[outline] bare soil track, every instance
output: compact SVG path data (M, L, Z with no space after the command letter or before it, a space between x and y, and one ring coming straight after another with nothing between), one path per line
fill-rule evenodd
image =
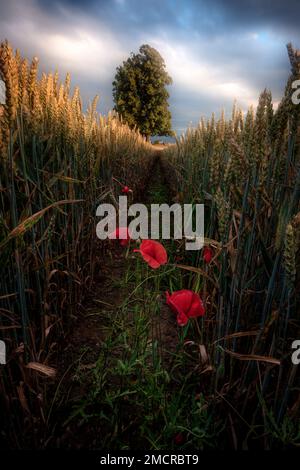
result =
M52 392L52 400L51 415L49 419L49 425L42 446L48 448L78 448L99 449L105 439L105 429L92 419L86 422L80 414L73 419L69 419L72 414L72 405L86 396L92 386L93 376L89 373L97 366L97 361L106 339L108 329L107 318L114 316L134 287L124 281L128 267L128 261L124 257L124 249L114 242L108 244L101 271L96 278L93 289L87 296L86 300L74 322L72 330L64 342L57 357L58 377ZM172 363L178 341L178 333L174 316L162 301L160 313L155 324L152 328L152 341L157 341L164 367L168 370ZM164 173L160 159L161 149L159 149L154 159L154 164L145 186L135 202L141 202L145 204L171 202L172 195L168 186L168 177ZM127 257L133 268L135 261L130 247ZM113 376L108 382L108 387L114 388L118 386ZM120 352L116 346L110 353L117 358ZM135 414L135 409L127 409L128 414ZM125 421L130 421L133 416L128 416Z

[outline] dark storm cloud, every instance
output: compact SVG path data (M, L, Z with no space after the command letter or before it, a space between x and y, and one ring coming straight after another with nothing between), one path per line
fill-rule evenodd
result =
M220 28L225 31L233 27L240 29L255 27L269 27L275 29L290 31L293 29L298 30L300 13L300 0L290 0L286 1L280 0L153 0L149 1L133 0L52 0L38 0L38 4L48 11L56 11L62 6L92 13L103 13L110 22L114 24L123 25L122 29L126 30L129 24L142 26L147 29L163 25L166 29L175 29L180 28L181 32L191 28L195 31L204 32L213 35L218 34Z
M228 1L214 0L213 4L219 7L223 17L224 22L227 26L234 25L238 27L252 26L259 27L271 27L271 28L289 31L292 29L298 30L299 25L300 5L299 0L291 0L287 1L279 0L232 0Z
M251 103L255 104L260 91L266 87L272 90L275 102L280 99L289 71L289 65L285 48L286 43L291 41L300 47L298 28L300 13L300 0L256 0L147 0L26 0L26 7L24 0L0 0L0 40L6 37L27 56L38 55L41 59L41 68L47 71L57 68L63 72L70 71L74 82L80 86L86 102L96 94L100 94L100 108L104 113L112 106L111 85L116 68L132 51L136 51L142 43L148 43L157 48L165 59L169 71L173 78L173 85L170 89L170 101L174 125L178 129L184 128L192 120L194 124L202 114L208 115L213 111L219 112L222 107L229 108L235 97L244 109Z

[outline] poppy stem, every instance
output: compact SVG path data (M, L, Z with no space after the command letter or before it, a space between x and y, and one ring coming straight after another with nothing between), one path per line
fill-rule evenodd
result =
M119 180L114 177L112 177L112 180L116 182L121 186L124 186Z

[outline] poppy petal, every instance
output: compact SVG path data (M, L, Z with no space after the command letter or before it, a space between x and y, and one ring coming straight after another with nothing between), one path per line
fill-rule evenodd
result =
M143 240L138 251L140 252L143 258L148 264L148 265L154 269L158 268L162 265L167 263L167 253L165 249L159 242L152 240L147 239Z
M182 314L177 315L177 322L179 326L185 326L188 322L188 318L184 313L180 313Z
M169 292L166 292L166 302L177 315L177 321L179 325L184 326L187 322L189 318L193 317L204 316L205 310L202 300L198 294L190 290L183 289L183 290L176 291L170 295Z
M193 296L191 304L188 312L188 316L191 317L203 316L205 312L205 311L202 300L201 299L199 295L195 293L193 293Z
M148 264L148 265L154 269L156 269L160 267L160 263L154 258L150 255L144 252L141 252L143 258Z

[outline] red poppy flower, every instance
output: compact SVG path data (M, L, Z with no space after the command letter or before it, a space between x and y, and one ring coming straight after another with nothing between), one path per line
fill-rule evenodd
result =
M111 239L117 239L120 241L120 245L123 246L127 246L129 243L131 238L130 237L129 231L127 227L118 227L117 229L110 234L108 238Z
M166 292L167 299L167 303L177 315L177 322L179 326L185 326L190 318L193 317L203 316L205 313L205 309L202 301L199 295L191 290L187 290L183 289L175 292L170 295L169 292Z
M163 265L167 263L167 253L163 245L156 241L147 239L142 241L139 249L133 250L136 252L140 252L143 258L148 264L148 265L154 269L156 269Z
M213 256L213 252L211 248L209 247L205 247L203 251L203 258L206 264L209 264L211 261Z
M175 435L174 440L175 444L179 445L183 443L184 439L184 438L182 433L179 433Z
M124 194L128 194L129 192L133 192L132 191L128 186L124 186L122 189L122 193Z

